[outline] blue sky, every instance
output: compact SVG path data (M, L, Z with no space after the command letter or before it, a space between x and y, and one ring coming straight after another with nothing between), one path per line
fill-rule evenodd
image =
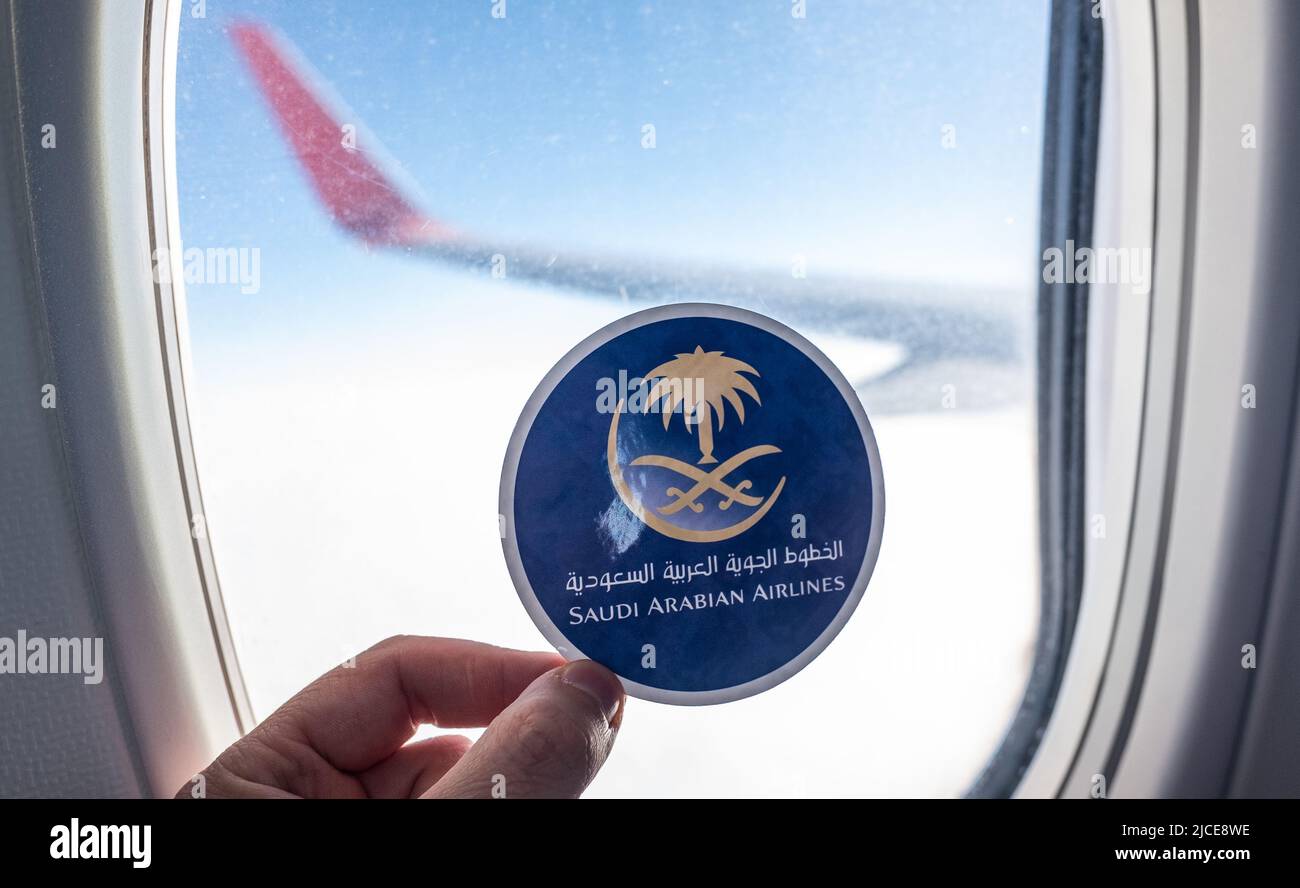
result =
M490 0L295 3L282 0L209 1L206 19L183 16L178 74L178 169L185 245L258 246L262 252L263 293L232 299L230 287L190 287L192 332L238 329L239 308L268 317L276 305L328 315L355 313L357 286L400 295L410 289L413 259L368 255L331 228L224 30L232 20L245 17L270 22L295 45L420 187L426 211L467 232L638 256L673 255L734 264L786 268L792 255L804 255L816 267L889 277L1029 283L1034 269L1047 13L1045 0L807 2L807 18L793 19L790 0L737 3L508 0L506 19L493 19ZM641 148L641 127L655 125L657 148ZM956 148L942 147L942 126L956 126Z

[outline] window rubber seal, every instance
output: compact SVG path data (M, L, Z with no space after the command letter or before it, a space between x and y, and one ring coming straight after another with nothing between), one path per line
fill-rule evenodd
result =
M1042 279L1040 266L1036 313L1038 490L1041 612L1033 663L1022 699L1000 744L966 794L967 798L1004 798L1012 795L1035 755L1060 689L1082 595L1084 558L1086 355L1088 313L1087 284L1073 281L1049 283ZM1101 18L1093 15L1092 4L1069 0L1053 0L1051 7L1040 212L1040 247L1063 249L1070 240L1076 249L1091 246L1103 71L1103 31Z

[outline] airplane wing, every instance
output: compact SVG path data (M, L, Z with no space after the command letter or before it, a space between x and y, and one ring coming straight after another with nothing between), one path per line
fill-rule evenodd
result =
M796 277L792 274L705 266L669 258L610 257L547 246L507 242L465 234L423 211L411 189L400 187L401 170L338 100L326 99L326 83L286 40L261 23L244 21L232 26L232 36L318 198L342 232L370 246L396 249L469 270L635 303L710 301L745 307L809 328L901 344L907 354L902 364L882 376L860 382L858 389L872 410L904 412L934 409L941 384L961 380L965 406L990 406L1024 396L1023 361L1030 308L1025 294L845 278Z

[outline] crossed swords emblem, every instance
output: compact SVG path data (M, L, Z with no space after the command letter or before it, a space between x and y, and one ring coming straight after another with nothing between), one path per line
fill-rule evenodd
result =
M632 460L631 465L646 465L666 468L697 482L685 491L677 487L670 487L665 491L674 501L658 509L661 514L671 515L687 507L697 514L703 511L704 506L696 499L707 490L712 490L724 497L718 508L725 511L734 503L738 502L749 507L759 506L763 499L744 492L752 488L751 480L742 480L733 486L725 482L726 476L751 460L760 456L782 452L774 445L758 445L747 449L726 460L711 471L707 472L689 463L663 455L645 455Z

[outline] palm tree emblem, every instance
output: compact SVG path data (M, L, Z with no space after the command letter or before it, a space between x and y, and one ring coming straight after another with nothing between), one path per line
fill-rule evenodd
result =
M678 405L682 407L683 422L689 432L698 427L698 440L701 456L697 464L712 464L718 461L713 455L713 420L716 415L718 430L724 427L727 403L731 404L740 422L745 423L745 408L741 393L747 394L761 407L761 399L751 381L742 374L761 375L752 366L740 360L725 356L722 351L705 351L698 344L694 352L677 354L674 359L658 366L646 373L646 378L657 380L649 392L646 403L647 407L660 403L664 428L668 428Z

